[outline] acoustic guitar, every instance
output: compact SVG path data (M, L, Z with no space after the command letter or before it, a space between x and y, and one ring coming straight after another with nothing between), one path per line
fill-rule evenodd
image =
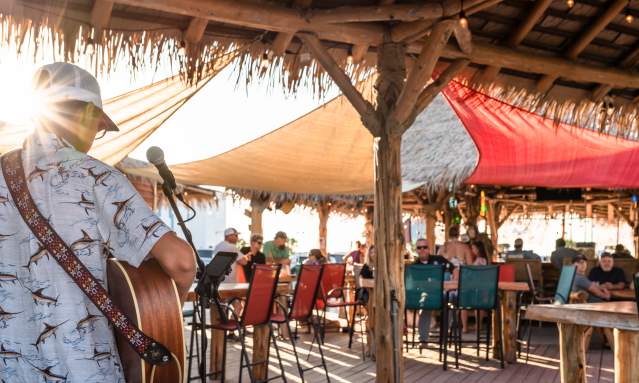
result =
M164 272L157 261L152 259L143 262L139 268L135 268L126 263L110 257L107 262L107 277L110 296L121 309L139 328L143 332L168 348L171 352L172 360L167 364L153 366L143 360L127 342L127 341L115 332L117 345L125 377L126 383L185 383L185 349L183 327L182 307L180 303L178 291L174 281Z

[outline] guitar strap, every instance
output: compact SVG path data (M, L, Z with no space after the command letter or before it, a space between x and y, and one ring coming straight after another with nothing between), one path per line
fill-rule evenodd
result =
M34 235L76 284L105 316L119 334L124 337L135 351L147 362L154 365L168 363L171 357L167 348L142 332L121 310L112 300L105 289L55 231L39 211L29 192L22 163L21 150L14 150L2 156L1 161L2 171L13 200L21 216Z

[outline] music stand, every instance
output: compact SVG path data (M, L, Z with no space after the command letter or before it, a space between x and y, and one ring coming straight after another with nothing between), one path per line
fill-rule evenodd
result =
M219 286L225 278L231 271L232 265L236 261L238 254L234 252L217 252L214 256L210 263L206 266L205 273L209 280L211 285L212 292L210 295L217 309L220 320L224 321L226 320L226 316L222 307L221 304L218 290Z

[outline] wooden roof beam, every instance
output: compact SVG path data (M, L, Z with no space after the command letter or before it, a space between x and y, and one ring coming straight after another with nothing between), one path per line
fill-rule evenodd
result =
M513 48L517 48L543 16L548 8L552 4L552 0L537 0L534 5L525 18L518 26L507 41L507 45ZM500 66L488 66L482 71L480 73L477 78L479 83L492 83L498 75L501 68Z
M352 83L351 80L335 61L316 36L308 33L299 33L297 35L311 52L337 85L359 114L365 127L375 136L379 136L380 129L375 110L372 104L365 99Z
M90 22L96 32L96 38L104 28L108 25L110 20L114 2L113 0L96 0L92 8L90 18Z
M472 53L467 55L460 51L455 45L451 44L444 48L442 57L450 59L467 58L473 63L490 66L499 66L527 73L533 73L556 76L583 83L591 83L608 84L620 88L639 88L639 77L631 71L615 68L605 67L575 62L562 57L548 56L522 51L518 51L505 47L475 41ZM407 52L418 53L421 46L416 44L411 44Z
M569 59L576 60L579 55L606 26L619 14L623 11L628 4L628 0L614 0L598 18L589 26L569 48L564 55ZM541 77L537 84L537 91L544 93L548 91L552 86L556 79L561 76L555 75L546 75Z
M170 13L195 17L201 17L212 21L269 31L295 33L299 31L310 31L316 33L321 39L352 44L362 43L376 45L382 42L384 30L383 26L369 23L347 24L324 24L311 22L301 14L298 10L267 2L261 3L245 0L219 0L206 2L195 0L115 0L118 3Z

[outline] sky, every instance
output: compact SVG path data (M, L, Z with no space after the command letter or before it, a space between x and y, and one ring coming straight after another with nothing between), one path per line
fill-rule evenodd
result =
M261 136L307 113L323 103L308 91L302 90L293 97L287 97L280 86L267 86L262 83L236 86L237 76L233 67L228 67L220 73L193 97L159 129L130 155L135 158L145 160L147 148L154 145L163 148L168 165L202 159L224 152ZM27 54L17 57L11 48L0 46L0 82L4 91L0 92L0 120L18 124L27 122L30 116L29 110L32 106L30 88L32 75L39 66L53 62L52 57L41 57L34 62L32 55ZM309 209L298 208L287 215L279 211L265 211L264 216L265 235L270 238L277 230L286 230L299 241L299 250L303 251L317 246L318 220L317 213ZM120 65L113 73L98 77L104 100L172 75L170 68L160 68L155 72L148 71L131 75L126 65ZM328 250L332 252L343 252L350 250L355 240L361 239L363 220L334 216L328 222ZM234 226L243 233L250 233L248 220L243 213L249 204L227 201L226 206L226 226ZM338 94L334 88L324 96L327 101ZM79 61L79 65L87 69L88 61Z

